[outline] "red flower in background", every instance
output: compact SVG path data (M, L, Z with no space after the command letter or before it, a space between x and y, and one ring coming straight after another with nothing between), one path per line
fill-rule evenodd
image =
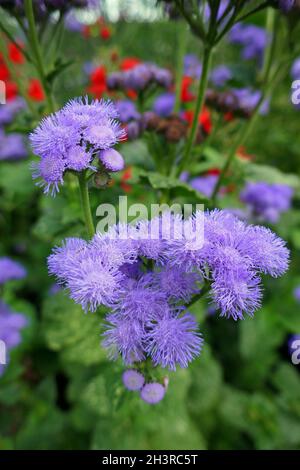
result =
M22 64L25 62L25 58L24 56L18 47L13 43L9 43L8 46L8 54L10 61L11 61L16 64ZM21 48L23 48L23 44L19 43L18 43Z
M201 124L204 130L207 134L210 134L212 129L212 124L211 115L209 111L205 106L202 111L202 113L200 113L198 122ZM192 110L188 110L183 113L183 117L189 124L191 127L193 120L194 116L194 112Z
M209 175L218 176L221 172L222 171L218 168L213 168L209 170L208 170L206 174Z
M141 63L141 62L138 58L132 57L128 57L124 59L123 59L121 63L120 64L120 68L122 71L126 71L131 69Z
M107 40L111 37L111 31L109 27L107 26L101 26L100 29L100 35L102 39Z
M6 89L6 98L8 101L16 98L18 94L18 89L17 85L13 82L8 81L5 83Z
M1 55L0 58L0 80L5 81L7 81L8 80L10 76L9 71L7 67L4 62L1 61Z
M123 173L121 179L120 185L124 192L128 193L132 191L132 187L131 185L127 183L132 177L132 167L128 167Z
M195 99L195 95L190 92L189 88L192 83L193 83L193 79L190 77L186 76L182 78L181 95L181 101L185 103L185 102L189 102L194 100Z
M37 79L31 79L29 83L28 92L28 96L34 101L41 102L39 101L44 101L45 98L45 94L41 84L39 80Z
M105 67L101 66L99 66L91 73L90 78L90 84L86 90L96 98L101 98L103 94L107 91L106 80L106 71Z

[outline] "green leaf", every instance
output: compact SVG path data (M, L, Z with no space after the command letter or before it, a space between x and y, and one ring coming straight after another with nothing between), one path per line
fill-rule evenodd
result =
M143 170L139 170L138 175L139 179L142 183L150 185L153 189L157 189L174 190L176 195L176 196L180 195L192 197L200 203L201 201L202 203L207 202L207 198L202 194L194 189L189 185L172 176L166 176L159 173L153 172L148 172Z
M89 365L101 363L105 358L105 352L100 346L101 339L100 336L100 326L103 319L98 313L92 314L84 314L82 308L74 303L63 291L46 300L43 310L43 318L45 333L45 340L51 350L61 352L62 359L67 362L77 363L85 365Z

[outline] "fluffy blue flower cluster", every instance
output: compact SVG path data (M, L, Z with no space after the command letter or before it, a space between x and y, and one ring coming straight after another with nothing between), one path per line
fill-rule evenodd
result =
M137 65L133 68L126 71L114 72L109 75L107 79L107 85L109 89L114 90L119 89L123 90L129 89L137 91L143 91L151 85L154 85L169 88L172 83L173 79L171 72L167 69L161 68L151 63L143 63Z
M288 211L290 208L293 195L293 189L287 185L281 184L271 184L264 182L252 182L247 184L243 191L241 192L240 197L241 201L247 205L250 217L261 222L276 223L278 222L282 213Z
M40 156L40 162L33 164L33 177L39 180L38 185L44 187L44 192L55 195L63 181L64 174L68 170L79 172L89 169L97 171L92 162L96 161L108 171L114 172L124 169L124 159L113 147L119 142L126 138L126 133L117 119L119 114L112 102L105 100L95 100L89 103L88 98L79 98L70 101L59 111L45 118L30 136L32 147L36 155Z
M141 221L134 225L116 225L104 234L97 233L90 242L79 239L67 239L61 247L56 248L48 260L49 272L57 276L59 282L69 289L70 296L86 310L95 311L101 304L111 309L106 319L104 346L108 349L111 358L116 359L120 354L125 364L139 363L149 358L153 365L175 370L176 366L185 367L201 352L202 342L195 319L188 311L189 305L206 291L223 316L237 320L243 318L244 314L252 315L260 307L262 295L261 274L266 273L274 277L282 275L288 268L289 252L283 241L266 227L247 225L228 212L215 210L210 212L197 212L187 220L167 212L149 221ZM195 232L204 223L204 239Z
M7 257L1 257L0 260L0 285L5 283L11 280L18 280L24 278L26 275L26 271L23 266L19 263Z
M268 43L269 39L268 34L265 29L262 28L255 25L249 24L238 23L234 25L229 34L229 41L234 44L242 45L242 58L246 60L254 59L258 60L262 63L262 60L265 48Z

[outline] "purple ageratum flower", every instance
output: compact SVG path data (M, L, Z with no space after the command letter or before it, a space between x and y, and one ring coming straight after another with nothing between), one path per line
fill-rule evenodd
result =
M104 339L102 343L103 346L108 352L110 359L115 360L121 355L123 361L126 365L130 365L136 362L144 361L145 357L142 341L143 341L144 331L141 322L129 320L116 315L108 315L106 320L110 323L106 327L104 334L103 332Z
M9 160L13 161L22 159L27 157L28 153L23 138L20 134L14 133L6 135L0 130L0 160Z
M274 277L282 275L288 269L289 252L283 241L267 228L258 226L249 226L228 212L216 210L205 214L204 225L204 243L192 242L189 235L186 240L170 241L166 254L170 264L174 266L180 266L187 270L198 268L212 285L211 296L220 309L223 316L236 318L242 318L244 312L251 315L259 307L261 298L260 273L267 273ZM193 218L194 222L198 217L203 217L203 213L196 213ZM190 232L186 229L185 234Z
M298 57L293 63L291 70L291 76L293 80L300 80L300 57Z
M148 321L157 320L165 315L169 308L166 293L159 291L159 288L151 287L150 280L147 279L147 275L138 280L139 281L131 280L124 285L124 293L121 294L114 310L120 317L130 320L135 320L140 321L143 326Z
M4 105L0 106L0 126L6 125L11 123L14 119L15 115L25 108L25 103L23 99L18 97L13 100L9 101Z
M297 286L294 290L294 297L299 303L300 301L300 286Z
M206 176L197 177L191 180L189 184L194 189L209 198L212 196L213 192L218 180L218 176L216 175L204 175Z
M125 164L124 160L122 156L119 152L112 148L109 149L103 150L102 150L98 155L101 162L105 168L109 171L113 172L117 172L123 170L125 166Z
M196 272L186 272L183 268L179 267L175 269L171 266L167 265L158 272L153 274L152 283L159 291L166 295L169 300L189 302L191 300L192 296L200 292L198 284L203 280L202 276Z
M145 378L142 374L135 370L126 370L123 374L122 378L124 386L124 387L130 391L136 391L141 390L145 382Z
M151 357L154 365L159 365L170 370L176 370L177 365L185 369L193 359L200 354L203 341L199 332L197 322L191 314L187 313L180 315L180 309L179 314L176 312L172 315L167 315L159 321L149 324L149 329L145 335L145 350Z
M201 78L202 70L202 65L197 56L193 54L187 54L184 59L184 75L197 79Z
M144 386L141 391L140 394L142 400L149 404L156 404L161 401L164 397L166 391L164 386L159 383L149 383L145 385Z
M261 98L261 92L258 90L254 90L247 88L243 88L239 89L233 89L231 90L233 94L238 100L240 108L247 112L252 112L258 104ZM269 100L265 100L260 107L259 114L264 115L269 112Z
M33 164L33 178L39 180L38 185L44 187L44 192L55 195L63 181L64 174L66 170L81 171L88 168L95 170L92 165L92 161L100 150L108 150L126 137L126 132L116 120L118 113L112 102L103 100L95 100L89 103L88 98L78 98L71 101L58 112L47 117L41 122L39 126L30 136L33 151L40 157L39 163Z
M133 68L124 72L114 72L107 77L107 85L109 89L131 89L137 91L141 91L145 89L150 85L153 84L167 88L169 88L172 83L172 74L167 70L150 63L143 63L137 65Z
M19 263L14 261L7 257L1 257L0 260L0 284L3 284L8 281L13 280L17 280L22 279L27 275L26 271L23 266Z
M123 122L127 123L132 120L136 120L140 118L140 114L137 110L135 105L132 101L128 100L120 100L115 103L119 116L120 121Z
M173 111L175 103L175 97L174 93L165 93L163 94L162 94L156 98L153 104L153 110L156 114L160 116L165 117L169 116Z
M70 31L73 32L82 32L84 28L84 26L77 18L74 12L75 11L71 11L65 15L64 20L65 28Z
M240 200L246 204L252 216L260 221L265 221L271 223L277 223L282 213L288 211L290 208L293 195L293 189L287 185L277 184L269 184L265 182L257 182L253 183L248 183L240 195Z
M269 41L269 36L265 29L259 27L254 25L238 23L234 25L229 34L229 41L234 44L242 45L242 56L244 60L256 59L262 62L264 51Z
M223 87L228 81L232 79L232 73L230 69L230 68L225 65L221 65L217 67L212 70L211 74L210 79L215 86L218 87Z

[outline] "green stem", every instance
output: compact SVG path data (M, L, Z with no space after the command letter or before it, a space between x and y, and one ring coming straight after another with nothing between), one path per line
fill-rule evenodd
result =
M274 47L277 45L273 39L267 46L265 51L263 67L261 77L262 75L263 80L265 80L267 76L268 77L270 69L272 63L270 59L274 52ZM275 26L276 16L275 11L272 7L267 9L266 24L266 29L269 34L273 34L271 33L275 30Z
M78 175L79 188L80 192L81 203L84 216L85 222L86 227L89 238L91 238L95 235L95 231L91 210L90 201L89 197L88 184L85 173L83 172Z
M175 101L174 112L177 113L180 111L181 101L181 95L182 81L184 66L184 57L186 52L187 42L187 28L184 22L179 25L180 30L178 34L178 52L177 57L176 80L176 97Z
M201 77L199 82L199 86L197 99L193 119L191 130L188 139L183 157L179 165L177 174L180 175L183 170L188 166L190 160L191 152L195 140L198 127L199 116L201 112L204 103L209 74L211 64L212 54L213 49L210 47L205 47L204 52L203 65Z
M51 89L48 83L43 61L42 54L38 37L34 13L32 0L25 0L25 9L26 15L28 22L28 37L32 51L33 57L34 55L37 70L45 92L47 100L49 111L51 113L55 111L55 103L53 98Z
M210 285L209 282L206 281L203 287L199 293L193 297L191 301L187 306L188 309L201 299L208 293L210 289Z

